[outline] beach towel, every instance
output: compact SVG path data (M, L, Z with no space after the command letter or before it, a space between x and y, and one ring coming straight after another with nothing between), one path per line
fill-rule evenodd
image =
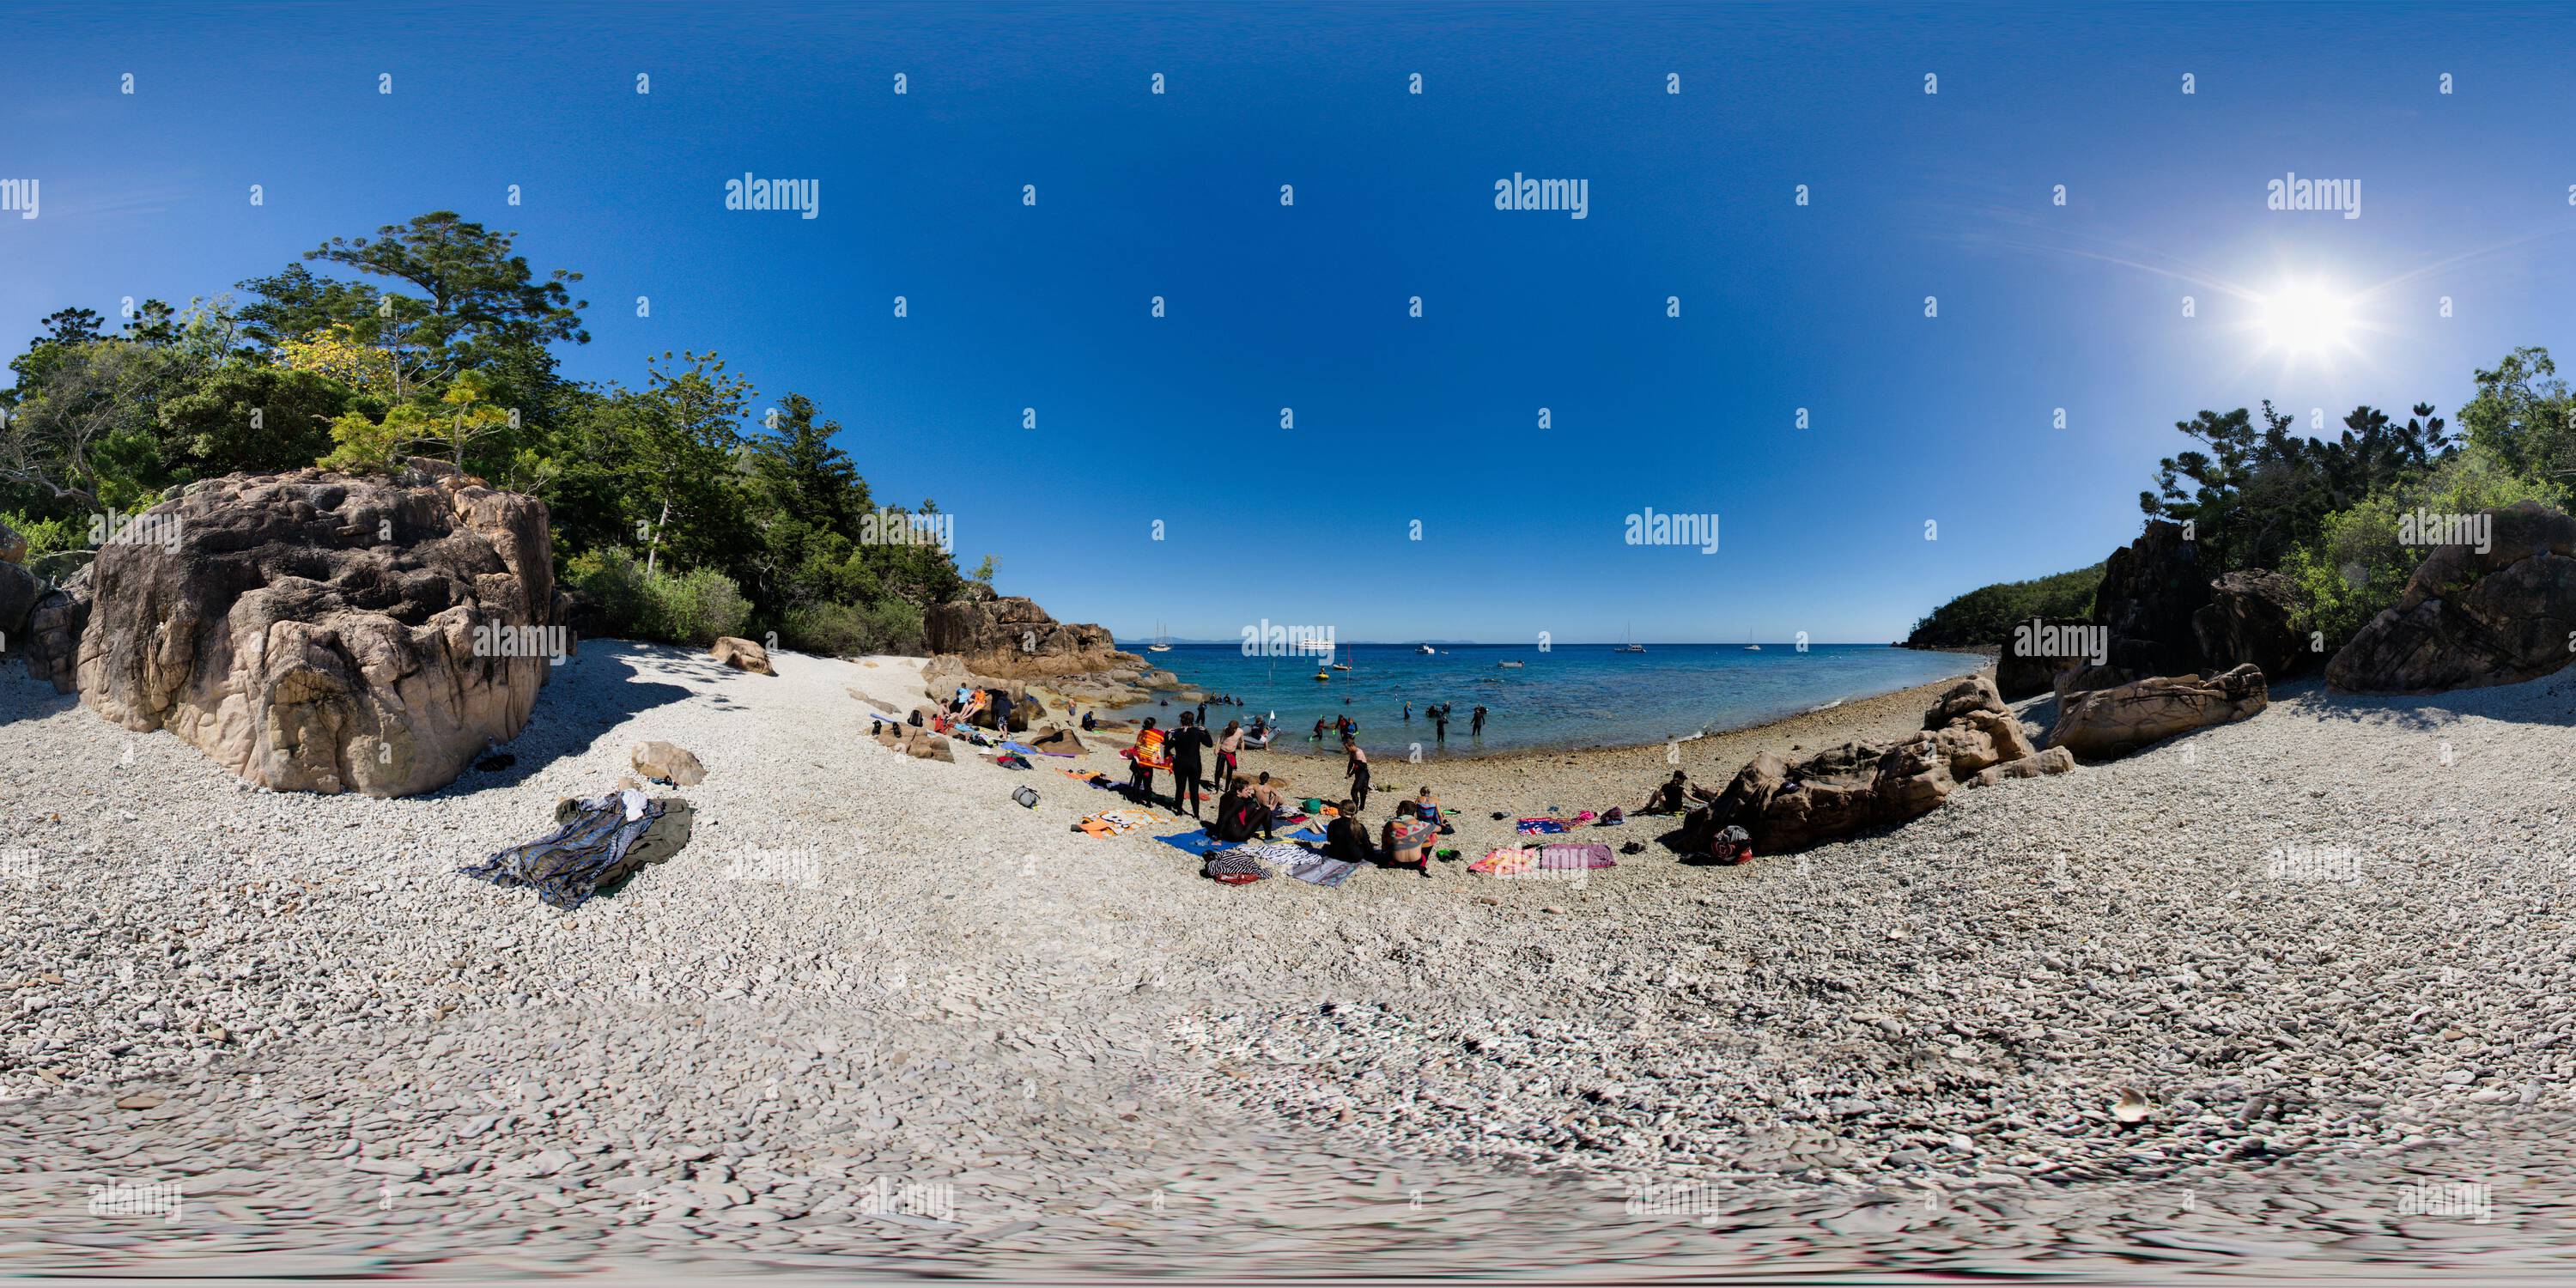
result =
M1129 759L1151 768L1161 770L1171 768L1171 762L1165 751L1166 735L1162 729L1140 731L1136 745L1130 749Z
M1274 826L1290 826L1308 821L1309 815L1302 813L1283 815L1273 820Z
M996 765L1007 768L1021 770L1028 770L1034 768L1029 760L1023 756L1012 753L1005 753L995 757Z
M1121 808L1103 811L1080 821L1075 827L1095 837L1107 837L1128 835L1168 821L1148 811Z
M1003 750L1025 756L1052 756L1071 758L1075 753L1047 751L1015 741L1006 741L1001 744Z
M1268 878L1273 874L1252 856L1239 849L1230 849L1209 854L1203 863L1202 874L1210 879L1229 884L1244 884Z
M1328 839L1324 830L1320 828L1308 828L1287 834L1290 841L1299 841L1321 845Z
M1517 820L1516 828L1519 833L1529 835L1560 834L1569 831L1569 825L1563 820L1550 817L1526 817Z
M1327 888L1339 888L1358 867L1356 863L1319 856L1307 856L1290 868L1290 875L1302 881Z
M1469 872L1488 875L1502 876L1517 875L1528 871L1535 866L1536 856L1534 851L1523 849L1495 849L1467 867Z
M1554 845L1545 847L1539 852L1537 867L1548 870L1580 870L1605 868L1617 866L1610 847L1605 844L1585 844L1581 845Z
M1271 842L1247 843L1234 849L1238 852L1265 862L1292 866L1312 857L1309 852L1290 845Z
M1203 831L1189 831L1155 838L1162 843L1196 856L1202 856L1232 847L1233 843L1221 840L1208 835Z
M639 791L627 790L559 802L555 813L557 828L540 839L504 850L457 872L504 887L532 886L545 904L566 911L578 908L604 886L611 885L645 865L668 858L686 845L693 827L693 809L681 798L648 799Z

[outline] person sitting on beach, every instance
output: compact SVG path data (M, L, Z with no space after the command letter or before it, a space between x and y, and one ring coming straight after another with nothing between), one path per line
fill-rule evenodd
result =
M1327 829L1325 856L1354 863L1368 863L1374 854L1364 822L1359 817L1359 806L1349 799L1339 803L1337 816Z
M1399 803L1395 816L1383 828L1382 843L1386 852L1384 862L1389 866L1416 866L1424 877L1431 876L1429 852L1426 848L1433 833L1432 825L1420 818L1413 802Z
M1419 817L1435 829L1448 830L1442 828L1442 807L1430 786L1424 785L1411 804Z
M1086 711L1081 714L1080 727L1083 731L1096 731L1096 712Z
M1263 840L1275 840L1275 826L1284 806L1284 799L1278 788L1272 784L1271 775L1263 770L1250 790L1253 797L1262 806L1261 823L1261 832Z
M1684 771L1676 770L1667 782L1651 790L1638 812L1642 814L1675 814L1684 812L1694 802L1714 802L1719 794L1690 784Z
M1243 843L1267 827L1270 815L1253 791L1249 780L1238 777L1226 788L1217 805L1215 820L1206 825L1205 831L1214 840L1231 843Z

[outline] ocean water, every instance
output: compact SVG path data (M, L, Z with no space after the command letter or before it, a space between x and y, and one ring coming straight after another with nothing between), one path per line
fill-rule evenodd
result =
M1345 645L1335 658L1355 668L1316 682L1321 655L1277 658L1245 657L1236 644L1174 644L1170 652L1144 655L1205 693L1240 696L1245 706L1209 707L1213 724L1273 712L1291 733L1273 744L1276 751L1308 750L1313 721L1348 715L1360 722L1360 743L1374 756L1405 753L1418 741L1425 758L1551 747L1635 746L1761 724L1834 702L1885 693L1979 669L1980 657L1870 645L1765 644L1756 652L1740 644L1649 645L1646 654L1622 654L1609 644L1559 645L1544 653L1529 645L1452 645L1425 656L1413 645ZM1437 740L1424 708L1446 701L1455 708L1445 744ZM1107 714L1170 717L1179 707L1146 704ZM1481 703L1490 711L1483 736L1469 734L1471 710ZM1410 724L1401 714L1408 699L1415 710ZM1326 745L1337 757L1339 741L1328 733ZM1143 654L1143 641L1119 646Z

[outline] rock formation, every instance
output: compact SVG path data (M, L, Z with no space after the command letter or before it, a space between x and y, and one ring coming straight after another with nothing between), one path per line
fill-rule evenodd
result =
M30 614L25 637L25 656L31 677L52 685L59 693L75 693L81 640L91 610L90 569L83 568L36 602Z
M2203 669L2223 671L2242 664L2254 665L2269 680L2285 679L2307 668L2313 657L2307 634L2292 624L2306 602L2295 580L2283 574L2257 569L2226 574L2211 582L2210 602L2195 612L2192 623Z
M1766 751L1748 763L1715 802L1716 826L1744 826L1761 854L1797 849L1865 828L1909 820L1937 808L1965 777L2039 756L1989 679L1978 675L1950 688L1926 711L1925 730L1890 746L1848 742L1793 762Z
M2003 700L2014 701L2051 692L2060 673L2092 663L2091 654L2062 651L2022 652L2021 622L2015 625L2016 634L2005 641L1996 666L1995 685ZM2083 637L2069 632L2087 630L2094 624L2080 619L2033 619L2039 630L2031 633L2033 640L2072 641Z
M737 670L764 675L774 675L766 650L760 643L736 637L719 637L710 650L714 661Z
M2198 728L2245 719L2263 710L2269 701L2264 675L2252 665L2242 665L2208 679L2196 674L2154 678L2072 696L2063 706L2049 740L2051 745L2088 759L2122 755L2153 742Z
M2107 665L2060 671L2054 684L2062 703L2068 693L2107 687L2146 676L2180 674L2201 666L2194 616L2211 600L2210 579L2202 567L2198 545L2185 538L2181 524L2151 519L2138 539L2109 555L2095 599L2094 618L2109 629Z
M148 511L143 527L155 540L104 546L92 567L90 620L79 636L77 685L85 702L131 730L169 729L248 781L271 789L401 796L443 787L490 743L513 738L529 717L553 655L569 646L560 629L570 605L554 588L546 507L532 498L495 490L444 465L416 460L398 476L351 477L313 470L203 481Z
M1973 788L1992 786L2006 780L2060 774L2073 770L2078 765L2072 752L2062 747L2052 747L2033 755L2013 760L1981 770L1962 785Z
M5 522L0 522L0 563L21 564L25 561L28 549L28 541Z
M2490 549L2481 555L2473 545L2438 545L2419 565L2398 602L2362 628L2329 664L2326 678L2338 689L2365 692L2421 692L2512 683L2552 674L2576 658L2568 643L2576 637L2576 519L2531 500L2492 512Z
M1098 625L1058 623L1030 599L1014 596L952 602L933 606L924 617L925 640L930 653L957 655L975 674L1011 679L1069 676L1121 670L1143 671L1144 658L1117 650L1109 631Z

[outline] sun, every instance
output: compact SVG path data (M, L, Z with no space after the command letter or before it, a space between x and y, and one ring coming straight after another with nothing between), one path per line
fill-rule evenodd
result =
M2258 320L2268 348L2294 355L2321 355L2349 347L2355 326L2351 301L2318 282L2290 282L2258 300Z

